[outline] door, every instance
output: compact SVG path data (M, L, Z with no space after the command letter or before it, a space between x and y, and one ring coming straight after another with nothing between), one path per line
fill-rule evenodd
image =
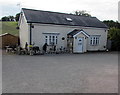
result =
M83 37L79 37L75 39L75 52L80 53L84 52L83 51Z

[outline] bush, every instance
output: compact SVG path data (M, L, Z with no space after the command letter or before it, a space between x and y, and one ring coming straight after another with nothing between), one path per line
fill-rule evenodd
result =
M120 50L120 29L116 28L110 28L109 32L108 33L108 39L112 40L112 48L111 46L112 50Z

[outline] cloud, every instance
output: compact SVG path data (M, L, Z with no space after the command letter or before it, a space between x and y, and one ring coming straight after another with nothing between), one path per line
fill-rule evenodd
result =
M18 1L17 3L16 0L2 0L1 2L0 0L0 5L1 7L0 8L1 12L0 17L6 16L13 15L15 16L19 11L20 13L20 9L17 5Z
M98 17L101 20L108 19L117 20L118 10L117 12L118 8L118 6L117 8L118 2L120 0L4 0L4 1L2 0L2 3L0 1L0 5L2 4L3 6L2 7L4 8L3 15L4 14L14 13L15 14L12 10L13 9L16 13L18 9L19 12L19 8L17 5L16 7L17 3L21 3L21 7L33 9L43 10L59 12L68 13L70 13L76 10L84 10L88 11L91 15ZM8 11L4 12L6 10Z
M12 4L8 4L10 5L2 5L2 14L0 14L0 17L5 16L14 15L14 16L18 13L20 12L19 8L16 6ZM11 6L12 6L12 7L11 8Z

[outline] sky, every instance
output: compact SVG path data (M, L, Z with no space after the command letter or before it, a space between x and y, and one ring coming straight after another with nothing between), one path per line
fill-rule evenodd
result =
M14 16L21 11L21 8L35 9L40 10L50 11L57 12L68 13L72 13L77 10L85 10L90 14L95 17L96 17L102 21L105 20L111 20L118 21L118 3L120 0L0 0L0 18L4 16L14 15L12 16Z

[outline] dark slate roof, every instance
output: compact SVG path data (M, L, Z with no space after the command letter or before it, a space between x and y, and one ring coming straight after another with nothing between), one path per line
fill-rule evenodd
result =
M95 17L92 17L78 16L70 14L60 13L56 12L44 11L38 10L28 9L22 8L23 12L24 13L28 23L38 23L49 24L64 25L77 26L92 27L103 28L107 28L107 26L100 21ZM73 20L71 21L69 21L65 18L69 18Z
M76 29L71 32L66 35L70 35L73 36L81 31L82 30Z

